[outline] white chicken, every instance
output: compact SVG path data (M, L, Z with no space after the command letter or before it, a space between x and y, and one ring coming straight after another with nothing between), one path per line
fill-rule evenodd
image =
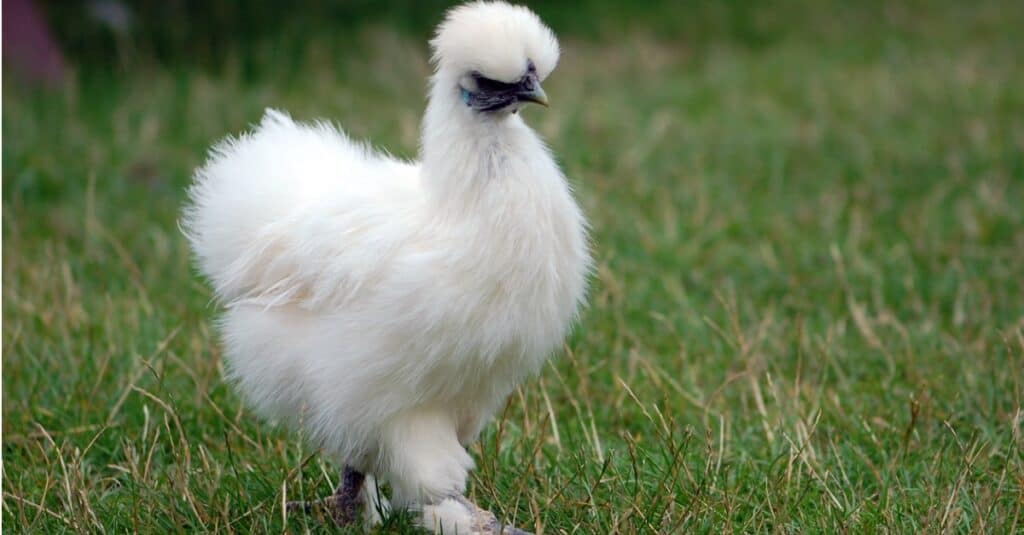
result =
M515 387L539 370L568 332L583 298L590 264L584 219L565 178L545 146L516 111L526 103L548 104L540 83L553 71L560 53L555 35L529 9L500 2L474 2L450 9L431 43L435 68L422 127L420 162L406 163L375 152L326 123L302 124L270 109L254 131L219 143L195 175L182 223L201 268L226 308L221 326L228 375L257 413L300 430L346 469L331 509L338 523L355 522L370 493L359 491L372 475L391 484L393 506L417 509L426 527L448 533L481 533L500 528L483 526L476 508L462 497L473 460L465 450Z

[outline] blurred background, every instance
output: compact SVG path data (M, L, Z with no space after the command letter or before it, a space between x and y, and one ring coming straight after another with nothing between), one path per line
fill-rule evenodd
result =
M1010 0L704 1L527 1L561 38L562 63L545 85L553 106L525 111L526 120L550 143L591 222L596 265L589 305L564 354L518 394L473 452L479 463L471 488L479 503L542 533L721 531L1016 531L1022 526L1021 402L1024 392L1024 2ZM222 379L209 289L195 274L177 222L184 189L211 144L258 121L266 107L283 108L301 120L324 118L400 157L415 158L429 66L426 41L450 3L437 1L3 1L3 522L10 531L316 531L323 525L282 516L281 498L326 494L336 473L299 440L253 418Z

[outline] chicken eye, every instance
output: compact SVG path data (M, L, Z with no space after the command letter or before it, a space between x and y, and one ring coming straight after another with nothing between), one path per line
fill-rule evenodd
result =
M509 91L514 89L515 84L506 83L488 78L483 76L478 73L473 73L473 78L476 83L478 90L486 92L498 92Z

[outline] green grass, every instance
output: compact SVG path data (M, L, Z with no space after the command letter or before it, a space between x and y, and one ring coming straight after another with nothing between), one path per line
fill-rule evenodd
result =
M597 269L587 309L565 350L537 379L521 388L472 452L479 466L471 481L471 497L522 526L546 533L759 532L1011 532L1024 530L1024 76L1021 68L1024 3L985 1L976 3L915 2L878 8L806 2L722 9L703 4L647 18L653 32L632 26L620 35L563 32L564 61L547 85L553 108L527 112L528 120L547 138L574 184L592 224ZM281 500L327 494L338 474L299 438L256 419L223 381L210 292L194 272L176 220L189 175L210 143L257 120L265 106L285 107L301 118L327 117L399 155L414 156L428 64L421 34L392 31L384 21L352 32L292 34L227 51L216 67L139 63L130 69L82 73L55 93L27 89L5 75L3 101L3 525L10 532L332 531L313 519L283 515ZM410 529L401 517L380 530L386 534Z

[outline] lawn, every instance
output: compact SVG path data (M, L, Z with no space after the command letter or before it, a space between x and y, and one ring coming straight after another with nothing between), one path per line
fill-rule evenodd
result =
M561 66L545 85L553 106L525 112L562 163L591 222L596 267L586 311L564 349L540 376L517 391L471 452L477 463L469 495L522 527L543 533L836 532L1024 532L1024 38L1024 2L698 2L637 14L605 0L574 10L549 1L537 8L563 39ZM3 524L7 532L331 532L333 527L282 511L283 500L324 495L337 483L337 471L299 437L254 417L223 379L211 291L196 274L177 221L185 187L209 144L258 120L266 106L285 108L301 119L324 117L400 156L414 157L429 65L425 37L441 13L435 10L414 24L383 18L344 27L260 34L198 58L125 53L103 64L87 54L69 84L56 90L30 89L5 69L3 87ZM409 519L398 516L381 533L409 532Z

